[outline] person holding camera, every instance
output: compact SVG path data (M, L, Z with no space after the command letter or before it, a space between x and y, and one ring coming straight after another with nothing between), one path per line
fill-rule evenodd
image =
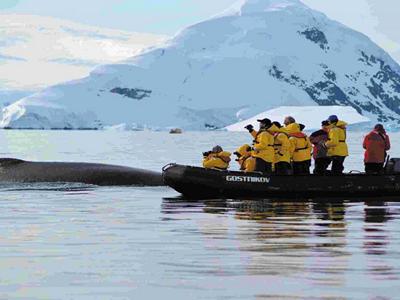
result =
M228 170L229 164L231 160L230 155L231 157L231 153L223 150L221 146L217 145L217 146L213 147L211 151L203 152L203 167L207 169L212 169L212 168L224 170Z
M283 130L283 126L278 122L276 121L272 123L280 130L275 133L274 137L275 159L274 163L275 169L275 173L278 175L289 175L292 173L290 148L291 146L289 139L289 135Z
M365 151L364 157L365 171L368 174L382 174L384 170L384 164L387 156L387 152L391 146L389 137L386 132L382 124L376 124L373 130L369 134L365 136L363 143L363 147Z
M313 173L319 175L323 175L327 174L327 169L330 165L331 161L330 157L328 157L327 152L327 148L324 143L328 141L328 134L330 127L329 121L322 121L320 130L313 132L310 136L310 140L313 145L313 156L315 163Z
M234 153L237 157L236 161L239 163L240 169L242 171L249 172L253 172L255 169L255 158L252 157L251 154L252 149L250 145L246 144L244 144L235 151Z
M276 126L272 124L271 120L267 118L263 119L257 120L260 124L259 131L255 131L253 126L251 124L244 127L247 129L254 139L251 155L255 158L255 171L260 172L267 174L272 174L272 167L274 160L275 155L274 144L274 133L279 130ZM274 127L276 129L274 132Z

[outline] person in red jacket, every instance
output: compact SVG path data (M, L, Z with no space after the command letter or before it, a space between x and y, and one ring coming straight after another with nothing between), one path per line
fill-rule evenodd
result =
M365 150L364 160L365 166L365 172L368 174L379 174L383 172L383 168L387 153L390 148L390 140L382 124L377 124L374 128L364 139L363 146Z

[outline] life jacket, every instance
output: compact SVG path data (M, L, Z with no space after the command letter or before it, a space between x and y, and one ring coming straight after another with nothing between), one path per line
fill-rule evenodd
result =
M273 125L267 129L263 129L257 132L253 145L254 151L252 151L252 157L256 158L260 158L269 163L273 163L275 158L274 141L274 132L279 131L279 129L274 125Z
M238 162L240 166L240 170L247 172L251 172L255 171L256 163L255 158L251 156L244 156L240 158L239 157Z
M309 139L307 135L301 132L297 133L291 134L289 141L290 140L292 146L291 150L292 158L293 162L299 162L306 161L311 159L311 156L312 146Z
M289 136L286 132L282 131L275 133L274 141L275 157L275 163L283 162L287 162L290 163L291 154L290 153L290 145Z
M207 157L203 159L203 167L208 169L215 168L225 170L229 167L230 157L231 153L226 151L221 151L223 152L215 153L210 153Z
M312 146L310 141L307 135L300 131L300 126L296 123L292 123L285 127L286 132L288 133L290 137L289 140L291 145L290 150L291 157L293 162L299 162L306 161L311 159L311 154Z
M235 154L239 155L238 156L237 162L239 163L240 169L241 170L247 172L253 172L255 169L255 160L251 155L251 148L248 144L244 144L236 150Z
M347 137L346 128L347 123L346 123L342 121L338 121L337 123L332 125L332 127L329 131L328 136L328 141L324 144L328 147L328 151L327 155L331 157L334 156L339 156L344 157L349 155L348 151L348 147L346 141Z

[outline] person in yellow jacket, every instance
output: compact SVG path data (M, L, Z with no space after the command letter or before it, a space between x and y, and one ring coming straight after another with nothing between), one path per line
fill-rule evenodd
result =
M344 167L344 162L345 158L349 155L348 151L348 147L346 141L346 129L347 123L343 121L340 121L336 115L331 115L328 119L330 124L330 128L328 134L328 140L324 143L328 149L327 156L331 158L332 163L331 172L335 175L339 175L343 173Z
M250 145L246 144L245 144L240 147L234 153L237 157L236 161L239 163L240 169L242 171L249 172L253 172L255 169L255 160L256 159L251 156L251 152L252 150Z
M231 158L230 159L231 154L230 152L224 151L223 151L222 147L217 145L210 151L206 152L203 153L203 167L207 169L215 168L218 169L224 170L228 169Z
M278 130L275 125L273 125L270 119L264 118L266 119L257 120L260 124L260 128L258 132L256 132L251 124L244 127L249 130L250 134L254 137L252 153L252 157L254 157L256 161L255 171L262 172L268 174L272 174L272 167L274 160L275 156L274 145L274 133Z
M289 126L291 124L296 123L296 121L294 117L290 116L286 116L284 120L284 123L285 127Z
M291 163L290 165L291 160L290 149L291 145L289 140L289 136L283 129L282 125L278 122L272 122L279 130L275 133L274 138L275 159L274 161L275 169L275 173L279 175L290 175L292 170L291 169Z
M312 145L307 135L302 132L304 126L297 123L291 123L285 127L285 132L289 135L291 160L292 158L293 174L296 175L305 175L310 174L311 159Z

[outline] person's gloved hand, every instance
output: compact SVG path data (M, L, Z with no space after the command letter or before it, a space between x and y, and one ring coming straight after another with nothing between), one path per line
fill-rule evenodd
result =
M244 128L246 129L251 133L254 129L253 125L249 124L250 125L246 125Z

